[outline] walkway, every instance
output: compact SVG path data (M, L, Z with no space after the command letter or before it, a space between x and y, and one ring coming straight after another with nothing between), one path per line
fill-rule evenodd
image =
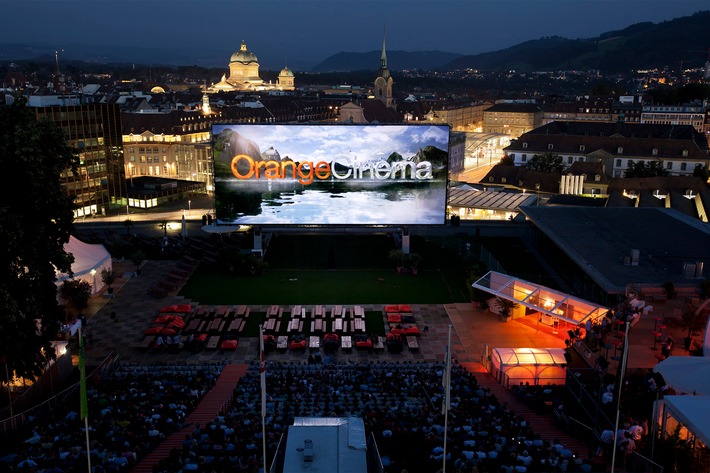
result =
M226 411L230 406L234 390L240 378L247 374L247 365L230 364L225 366L215 385L206 395L194 411L188 416L185 428L168 436L163 442L132 469L132 473L152 473L154 467L163 459L168 457L171 451L175 448L181 449L186 435L192 433L195 425L203 426L214 420L216 416Z

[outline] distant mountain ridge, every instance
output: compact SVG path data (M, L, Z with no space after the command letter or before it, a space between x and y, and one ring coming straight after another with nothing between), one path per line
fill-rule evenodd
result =
M687 67L701 67L707 59L710 46L710 11L703 11L690 16L678 18L656 24L649 22L634 24L622 30L608 32L591 39L568 39L557 36L528 41L504 50L460 57L445 66L447 70L467 68L498 71L514 69L519 72L540 71L598 69L607 73L627 71L632 69L674 67L682 60Z
M621 30L607 32L593 38L583 39L568 39L557 35L524 42L506 49L473 55L465 55L436 51L413 52L397 51L387 51L388 67L392 70L418 69L447 70L478 69L484 71L498 71L515 70L519 72L598 69L607 73L627 71L632 69L674 67L682 60L687 67L701 67L707 59L710 45L710 11L702 11L690 16L677 18L659 23L645 22L631 25ZM328 58L312 69L316 72L337 72L376 69L382 51L373 51L365 53L339 53Z
M411 52L398 50L386 51L388 68L392 70L418 69L431 70L440 69L458 58L462 57L461 54L439 51L419 51ZM377 69L381 55L381 51L357 52L341 52L329 57L319 64L312 68L312 72L346 72L360 70L368 70Z

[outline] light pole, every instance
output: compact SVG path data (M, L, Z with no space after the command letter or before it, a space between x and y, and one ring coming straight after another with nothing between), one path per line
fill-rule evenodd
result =
M92 294L96 294L96 273L97 273L96 269L91 269L90 273L93 279Z

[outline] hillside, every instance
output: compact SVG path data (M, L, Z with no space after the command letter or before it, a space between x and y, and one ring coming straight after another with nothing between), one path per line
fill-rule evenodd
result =
M682 60L685 67L701 67L707 59L710 46L710 10L659 23L639 23L618 31L611 31L589 39L570 39L559 37L548 37L522 43L507 49L475 55L461 56L445 66L445 70L464 69L474 69L498 71L514 69L518 71L572 70L598 69L606 73L620 72L636 69L661 68L665 66L676 68Z
M392 70L417 69L430 70L439 69L461 56L460 54L438 51L417 51L413 52L403 51L387 51L387 60L388 68ZM360 53L352 52L341 52L329 57L313 68L311 72L338 72L376 69L381 57L381 50Z

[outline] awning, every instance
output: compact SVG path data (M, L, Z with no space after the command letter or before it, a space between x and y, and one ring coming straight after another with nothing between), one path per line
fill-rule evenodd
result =
M604 316L608 312L608 308L569 295L543 286L494 271L490 271L485 275L474 282L472 286L501 298L515 302L538 312L575 324L583 323L590 319L594 321Z

